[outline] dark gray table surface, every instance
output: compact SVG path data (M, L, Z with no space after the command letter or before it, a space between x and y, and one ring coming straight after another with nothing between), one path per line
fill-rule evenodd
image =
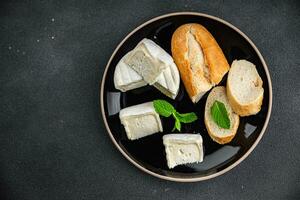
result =
M0 1L0 163L0 199L26 200L63 199L237 199L300 199L300 38L300 4L298 0L292 1L125 1L16 1ZM99 84L106 64L113 50L126 34L143 22L156 16L176 11L197 11L223 18L239 28L251 38L260 50L268 64L272 79L274 100L272 114L266 133L257 147L248 158L235 168L224 175L208 181L195 183L179 183L164 181L143 173L128 162L114 147L107 134L99 112Z

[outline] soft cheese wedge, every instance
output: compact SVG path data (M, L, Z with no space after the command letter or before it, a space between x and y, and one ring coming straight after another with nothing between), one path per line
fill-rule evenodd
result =
M164 94L169 97L173 99L177 96L179 90L180 80L179 72L171 56L159 46L151 40L145 38L131 51L124 56L119 62L116 67L114 77L114 81L115 87L123 92L140 87L147 85L147 84L152 85L162 92Z
M163 130L162 124L158 114L155 111L153 104L153 102L149 102L141 104L125 108L120 111L119 115L121 123L124 126L128 139L133 140L141 138L158 132L162 132Z
M129 56L130 52L129 52L120 60L116 67L114 74L114 84L116 88L117 89L123 92L141 87L147 85L147 84L139 74L125 63L124 60Z
M211 92L209 94L206 101L204 119L205 125L210 136L214 141L220 144L223 144L228 143L233 139L236 134L239 124L239 116L233 112L233 110L230 105L228 101L228 99L226 95L226 90L224 86L220 86L213 88ZM213 104L216 100L221 102L224 104L228 114L228 116L230 120L230 127L229 129L225 129L218 126L214 121L211 114L211 108Z
M152 85L156 88L161 92L167 96L173 99L175 99L178 93L179 89L180 82L180 78L178 70L174 62L170 66L164 70L158 77L156 82Z
M256 69L255 65L248 61L244 60L235 60L232 64L228 75L227 84L227 95L230 103L234 111L241 116L247 116L257 114L261 110L261 106L263 101L264 90L262 86L263 82Z
M163 70L167 68L168 56L166 56L165 52L163 52L161 48L152 41L148 39L143 39L131 52L124 62L133 69L140 75L141 75L146 82L151 85L155 83L156 82L158 77L162 72Z
M203 153L202 138L200 134L168 134L163 136L163 143L165 147L166 157L168 166L170 169L176 167L174 166L185 164L198 162L202 162L203 160Z

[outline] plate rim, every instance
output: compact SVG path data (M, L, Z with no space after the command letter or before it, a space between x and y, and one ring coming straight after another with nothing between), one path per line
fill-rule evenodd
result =
M260 141L265 132L268 125L271 113L272 107L272 101L273 97L272 84L270 74L268 68L264 59L262 55L254 43L250 39L249 37L236 27L230 23L218 17L203 13L197 12L174 12L172 13L164 14L153 18L139 25L127 34L121 41L114 50L109 59L106 65L103 73L101 82L100 87L100 105L102 117L107 132L110 138L115 146L127 160L139 169L146 173L158 178L170 181L181 182L195 182L202 181L214 178L219 176L229 171L235 167L248 157L251 152L253 151ZM266 119L262 129L257 138L250 148L246 152L246 153L233 163L227 167L215 173L207 175L200 177L192 177L186 178L172 177L156 173L144 167L136 162L126 154L119 145L115 139L110 129L105 115L104 102L104 86L107 74L108 69L116 53L126 40L137 31L149 24L157 20L173 16L178 16L180 15L188 15L205 17L219 22L233 29L244 38L252 47L255 51L261 61L267 77L269 89L269 96L268 109Z

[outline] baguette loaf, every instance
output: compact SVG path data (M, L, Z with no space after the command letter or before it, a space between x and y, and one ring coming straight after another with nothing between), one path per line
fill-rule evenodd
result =
M229 66L227 61L221 49L214 38L206 28L199 24L194 23L190 24L186 24L179 27L173 34L171 43L171 47L172 55L177 66L180 72L181 78L190 97L193 102L197 103L202 96L210 89L221 81L223 77L229 70Z
M211 138L216 142L220 144L223 144L228 143L233 139L236 134L239 124L239 116L233 112L233 111L228 101L226 94L226 90L224 86L220 86L216 87L210 92L206 101L205 112L205 117L204 115L205 125L207 130ZM230 121L230 127L229 129L225 129L218 126L213 120L211 113L211 108L216 99L224 104L228 114Z
M228 75L227 84L227 95L230 103L235 113L241 116L247 116L257 114L261 109L263 98L264 90L262 86L263 82L256 69L255 65L245 60L235 60L232 64L231 68Z

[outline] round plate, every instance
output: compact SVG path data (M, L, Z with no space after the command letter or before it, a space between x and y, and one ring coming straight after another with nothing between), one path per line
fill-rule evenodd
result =
M101 111L106 128L114 144L127 159L136 166L146 172L157 177L168 180L185 182L206 180L222 174L228 171L245 159L258 143L262 136L268 123L271 111L272 97L272 91L271 82L268 70L264 60L258 50L248 37L231 24L220 19L209 15L198 13L185 12L183 13L173 13L154 18L141 25L134 30L122 40L113 53L107 65L102 79L100 100L101 104ZM172 35L176 28L185 23L199 23L206 27L216 40L223 51L230 65L234 59L245 59L255 64L258 72L263 80L264 94L264 98L261 111L256 115L248 117L241 117L238 131L234 139L229 143L224 145L220 145L212 141L207 132L204 123L204 109L207 96L209 92L196 104L192 104L181 82L179 93L175 101L165 96L153 87L147 86L123 93L115 89L113 79L115 67L118 62L127 52L131 50L144 38L152 39L155 42L170 54L170 44ZM203 136L204 154L204 159L202 163L184 165L178 166L172 169L168 169L162 140L162 136L171 132L174 122L172 119L161 118L162 120L164 132L151 135L137 140L131 141L127 139L124 127L120 124L119 113L120 109L130 106L154 100L157 99L163 99L167 100L174 105L179 112L196 112L199 118L195 123L183 125L182 133L199 133ZM225 85L227 76L226 75L220 85Z

